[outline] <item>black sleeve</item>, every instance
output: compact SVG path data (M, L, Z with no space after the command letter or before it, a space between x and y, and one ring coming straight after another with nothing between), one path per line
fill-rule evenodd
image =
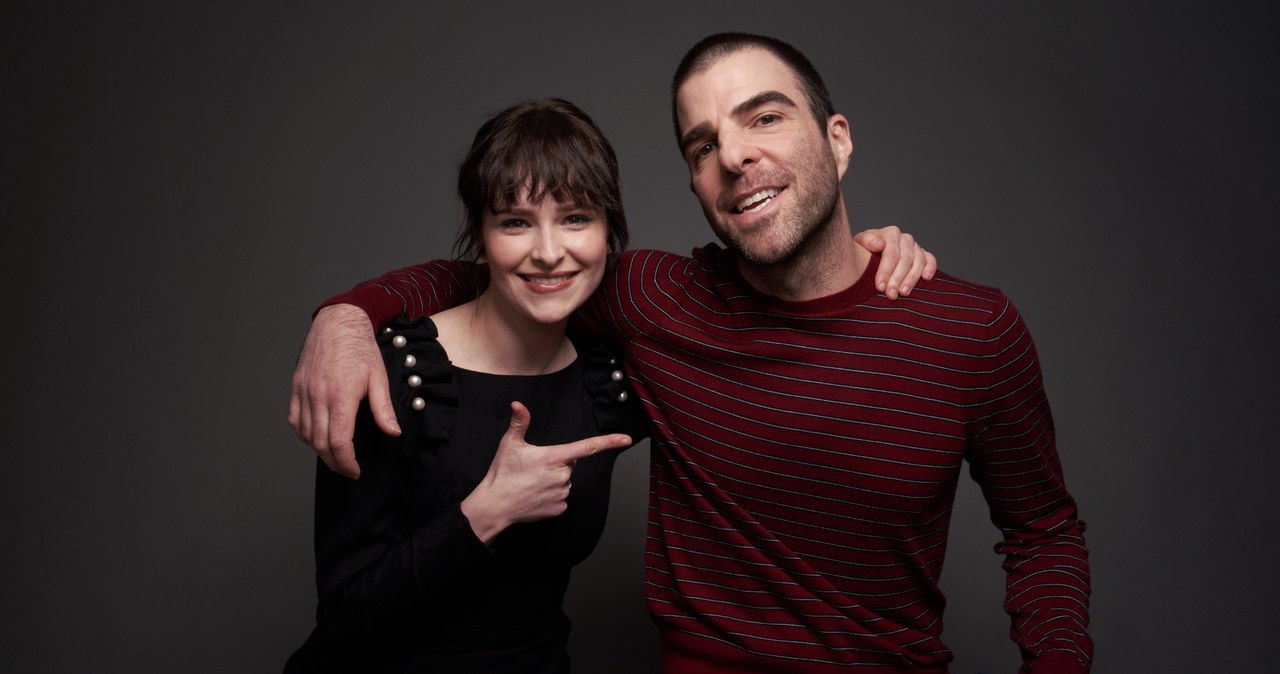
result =
M351 480L330 471L320 462L317 467L315 521L315 546L319 603L316 615L319 629L333 644L346 648L394 641L397 631L414 622L413 617L432 610L432 598L462 570L488 559L490 553L475 536L457 502L433 516L415 522L410 481L412 472L406 464L409 438L388 438L378 430L366 405L362 406L356 429L357 458L363 470L359 480Z

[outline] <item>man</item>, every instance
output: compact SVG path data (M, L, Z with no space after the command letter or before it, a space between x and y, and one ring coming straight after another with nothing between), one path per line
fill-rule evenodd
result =
M893 302L873 285L879 261L851 238L840 185L851 151L848 121L834 111L818 73L796 49L768 37L724 33L706 38L686 54L673 79L673 113L679 145L704 214L727 251L711 244L688 258L651 251L627 252L583 313L583 325L624 343L633 384L653 421L650 516L645 578L649 609L662 632L664 672L944 672L952 656L941 641L943 598L938 588L955 488L965 459L1004 535L1011 635L1023 653L1025 672L1088 672L1093 647L1086 633L1089 577L1083 527L1064 484L1034 346L1016 310L1000 292L946 276L921 282L911 297ZM326 419L337 381L364 377L369 368L340 355L372 341L364 315L337 321L319 315L300 359L290 417L301 437L332 451ZM433 263L383 277L335 300L359 303L378 324L401 311L433 311L463 296L453 264ZM362 394L359 381L337 385L349 397Z

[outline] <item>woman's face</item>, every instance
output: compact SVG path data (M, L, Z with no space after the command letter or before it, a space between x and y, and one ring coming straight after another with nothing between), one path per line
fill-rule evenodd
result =
M596 208L560 203L548 196L538 203L529 203L527 189L510 209L499 213L485 212L482 235L483 253L489 265L491 299L500 304L500 309L542 324L563 323L594 291L601 281L607 257L607 223L604 211Z

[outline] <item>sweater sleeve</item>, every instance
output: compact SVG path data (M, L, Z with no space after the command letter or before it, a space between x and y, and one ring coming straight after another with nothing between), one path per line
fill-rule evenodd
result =
M380 277L362 282L350 290L325 300L317 309L336 304L352 304L364 310L369 317L375 329L380 329L400 315L412 320L462 304L479 294L487 277L483 266L455 260L436 260L388 272Z
M975 427L969 457L971 474L983 491L993 522L1004 536L994 550L1006 558L1002 565L1007 575L1007 592L1004 607L1012 619L1010 634L1022 653L1022 674L1083 674L1090 670L1093 646L1087 633L1090 574L1084 537L1085 523L1078 518L1076 505L1066 488L1056 446L1053 422L1032 337L1012 304L1002 297L989 326L993 351L985 355L987 384L983 388L982 415Z

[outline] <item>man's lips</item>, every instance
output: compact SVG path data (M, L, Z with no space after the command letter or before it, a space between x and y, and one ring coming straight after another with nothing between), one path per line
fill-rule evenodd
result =
M775 197L784 190L781 188L763 188L754 191L744 196L739 198L730 210L735 214L753 213L762 209L768 205Z

